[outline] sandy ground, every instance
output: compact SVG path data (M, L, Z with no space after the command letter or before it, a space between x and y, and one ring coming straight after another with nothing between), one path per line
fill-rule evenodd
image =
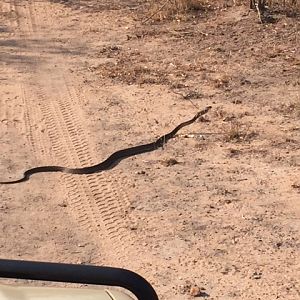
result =
M211 299L300 299L299 210L300 190L300 90L299 19L279 15L276 24L258 24L256 14L243 6L208 12L200 12L183 20L141 23L149 14L146 7L136 1L100 1L0 0L0 180L18 179L26 169L39 165L88 166L99 162L116 150L153 141L206 106L213 105L212 110L200 121L185 128L161 150L127 159L110 171L91 175L37 174L25 183L0 187L0 246L2 258L26 259L119 266L138 272L153 284L161 299L190 299L195 290L200 289L199 297Z

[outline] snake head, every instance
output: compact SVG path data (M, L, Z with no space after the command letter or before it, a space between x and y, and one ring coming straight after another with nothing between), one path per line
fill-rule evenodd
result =
M207 106L207 107L196 114L195 119L196 119L205 114L213 107L211 106Z

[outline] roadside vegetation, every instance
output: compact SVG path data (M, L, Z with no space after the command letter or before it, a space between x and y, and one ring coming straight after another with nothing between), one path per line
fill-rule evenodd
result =
M168 19L180 18L180 19L188 13L200 11L204 11L217 9L224 8L232 6L247 5L250 7L250 0L233 0L229 1L221 0L214 1L204 0L165 0L159 1L153 0L149 0L148 3L149 14L148 18L156 21ZM300 0L282 0L274 1L270 0L272 1L267 1L266 6L269 10L276 12L284 13L290 16L298 16L300 12Z

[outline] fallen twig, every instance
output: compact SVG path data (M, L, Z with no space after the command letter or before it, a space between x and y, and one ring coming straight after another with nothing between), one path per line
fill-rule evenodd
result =
M148 18L141 22L143 25L151 19L152 19L152 17L156 15L158 13L168 4L169 0L167 0L161 7L148 17Z
M256 11L257 9L258 16L260 23L263 23L262 14L262 9L259 4L260 3L255 3Z

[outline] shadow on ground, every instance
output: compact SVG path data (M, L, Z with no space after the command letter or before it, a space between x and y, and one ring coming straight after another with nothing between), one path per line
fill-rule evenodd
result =
M128 10L132 10L136 9L143 4L144 4L144 1L139 0L135 1L133 0L119 1L113 0L111 1L107 0L103 1L93 0L88 0L84 1L78 0L50 0L50 2L63 4L74 9L80 9L81 11L88 12L97 12L111 10L120 10L124 9Z
M59 44L55 44L52 40L26 39L27 40L19 39L8 39L0 41L0 54L1 58L0 61L3 63L12 65L16 64L25 66L26 65L32 65L43 61L51 57L51 55L57 54L61 54L73 56L79 56L83 55L87 51L82 47L73 47L63 41ZM42 56L36 54L40 52L44 54Z

